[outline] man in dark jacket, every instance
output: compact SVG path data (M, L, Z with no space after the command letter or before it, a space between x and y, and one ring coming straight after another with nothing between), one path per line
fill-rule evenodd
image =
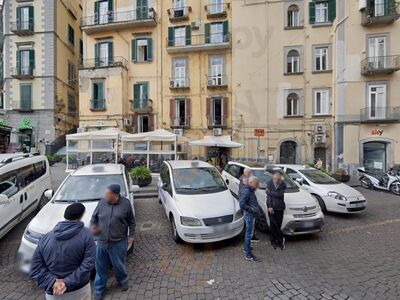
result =
M120 186L117 184L113 184L108 187L105 197L100 200L93 214L91 221L91 228L97 242L96 275L94 284L95 294L95 299L98 300L103 298L107 283L109 267L112 266L118 283L122 291L128 290L128 276L126 272L126 260L128 245L132 245L135 228L135 219L130 201L120 196Z
M259 180L256 176L251 176L248 181L248 184L243 187L240 193L240 207L244 212L244 219L246 228L245 235L245 260L256 261L260 260L252 253L251 243L251 239L254 233L254 229L255 217L261 214L261 209L259 205L256 197L255 192L259 187Z
M282 180L282 176L279 172L275 172L272 179L268 182L266 190L267 198L267 205L270 222L270 229L271 233L270 238L272 247L275 249L279 246L282 250L285 249L285 239L282 234L281 229L284 211L286 207L284 200L284 195L286 188L286 183Z
M90 285L90 274L93 269L95 264L96 246L92 235L88 229L86 229L81 221L85 211L85 207L80 203L76 203L67 207L64 214L65 221L59 222L54 229L44 236L39 242L34 254L31 267L30 276L37 284L41 288L45 290L46 294L46 299L57 299L90 300L91 296Z

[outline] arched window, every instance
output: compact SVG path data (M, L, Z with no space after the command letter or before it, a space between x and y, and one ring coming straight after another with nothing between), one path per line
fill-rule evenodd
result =
M300 25L300 15L299 8L297 5L293 4L288 7L287 16L287 27L299 27Z
M296 142L292 141L284 141L280 146L280 163L285 164L296 164L296 158L297 146Z
M298 116L300 115L299 110L299 98L298 94L294 93L290 93L287 98L286 101L286 116Z
M287 59L287 73L299 73L300 71L300 55L298 51L293 49L288 52Z

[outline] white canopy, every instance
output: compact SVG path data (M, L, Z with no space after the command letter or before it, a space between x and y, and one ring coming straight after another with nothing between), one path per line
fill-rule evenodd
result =
M107 128L107 129L92 131L78 133L72 134L67 135L66 138L68 140L109 140L118 139L123 136L127 135L127 133L119 130L120 129L114 128Z
M177 135L166 130L162 129L159 129L154 131L142 133L132 134L128 134L124 135L121 137L122 141L127 142L145 142L158 141L173 142L177 141L178 137Z
M211 147L232 148L239 148L243 147L243 145L239 143L235 142L232 141L230 136L203 136L205 137L201 140L194 141L190 142L191 147L192 146L200 146Z

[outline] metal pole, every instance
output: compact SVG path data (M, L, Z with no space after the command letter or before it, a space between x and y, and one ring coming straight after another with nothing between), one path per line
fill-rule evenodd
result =
M66 157L67 155L66 160L66 170L69 170L69 141L67 137L66 144Z
M90 140L90 165L94 164L93 163L93 142L91 138Z

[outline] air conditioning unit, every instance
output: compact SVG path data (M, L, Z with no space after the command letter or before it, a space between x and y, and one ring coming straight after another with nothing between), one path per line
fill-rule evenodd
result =
M199 21L201 20L197 20L192 22L191 23L191 28L192 30L196 30L200 29L201 22Z
M220 128L214 128L213 131L213 135L216 136L221 136L222 134L222 129Z
M170 83L170 87L172 88L179 87L179 83L174 81L175 80L171 80Z
M320 134L325 134L326 132L326 125L316 125L315 128L315 133Z
M184 16L184 10L183 8L181 9L174 9L174 18L180 18Z
M154 9L153 8L149 8L149 14L148 12L149 18L154 18Z
M130 127L132 123L130 118L124 118L124 126L129 127Z
M179 136L183 136L183 129L175 129L174 128L173 133Z
M324 134L316 134L315 137L315 143L318 144L322 143L326 143L326 135Z

